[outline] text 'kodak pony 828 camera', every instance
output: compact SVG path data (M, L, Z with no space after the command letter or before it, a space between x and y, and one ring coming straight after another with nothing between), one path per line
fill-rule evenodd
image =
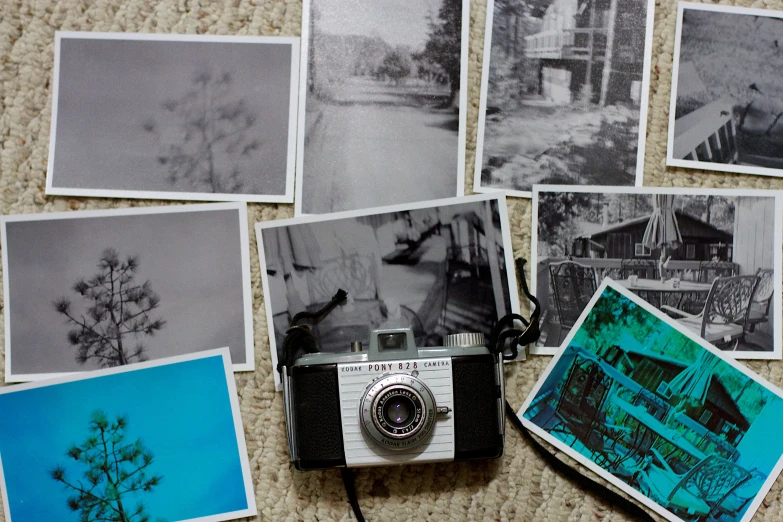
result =
M302 356L283 372L284 402L291 459L299 470L346 466L353 467L488 458L496 458L502 456L504 441L504 398L502 358L486 349L483 334L469 333L448 335L442 347L416 348L412 331L408 328L373 330L366 350L357 342L352 344L350 354L316 353Z

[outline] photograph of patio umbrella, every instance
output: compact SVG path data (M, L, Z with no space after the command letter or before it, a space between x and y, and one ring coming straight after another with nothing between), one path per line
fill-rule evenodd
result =
M717 356L708 351L702 351L695 361L684 369L671 380L668 386L671 396L670 401L674 406L669 412L668 418L672 418L689 408L693 408L704 405L710 385L712 381L713 373L720 360Z
M672 194L657 194L653 196L653 202L654 208L643 237L643 244L651 250L656 248L660 248L660 272L663 278L663 272L667 249L676 250L683 244L682 238L677 219L673 209L675 196Z

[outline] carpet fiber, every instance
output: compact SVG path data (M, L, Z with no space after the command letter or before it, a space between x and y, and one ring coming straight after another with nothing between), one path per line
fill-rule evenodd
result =
M300 35L301 1L247 0L190 1L186 0L94 0L2 0L0 7L0 140L0 212L7 214L154 205L160 202L61 197L47 197L44 192L52 97L53 43L55 30L260 35ZM555 469L548 454L509 427L505 456L497 462L426 465L362 470L357 473L357 490L367 520L422 520L615 521L636 520L639 515L612 501L603 489ZM238 375L237 382L260 520L352 520L338 471L299 473L289 466L281 397L274 389L255 236L251 233L252 274L257 372ZM644 183L658 186L783 188L783 180L753 176L706 173L665 167L666 138L676 13L675 0L657 0L656 10ZM471 193L486 2L477 0L471 9L467 175L466 192ZM518 408L551 358L533 356L528 362L507 367L508 402ZM528 200L512 199L509 206L515 257L530 257L531 206ZM769 492L754 521L783 521L780 479ZM250 205L250 223L293 216L293 205ZM783 363L749 362L748 366L774 383L783 386ZM783 9L782 0L741 2L737 5ZM558 453L554 458L570 461Z

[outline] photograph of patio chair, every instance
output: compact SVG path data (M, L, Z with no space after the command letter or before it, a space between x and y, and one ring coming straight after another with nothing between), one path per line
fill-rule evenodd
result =
M595 276L594 289L606 278L614 280L657 308L693 327L700 335L703 317L707 317L704 336L732 357L780 359L783 354L783 331L774 310L781 310L780 297L772 290L781 284L781 255L778 247L783 241L783 193L777 191L627 187L598 187L541 185L534 189L532 248L532 286L541 304L541 335L532 353L553 354L589 299L588 288L578 300L573 297L573 284L567 289L552 273L565 262Z
M531 197L534 183L641 186L646 130L654 9L653 0L488 0L487 5L483 65L473 190L477 192L504 190L508 195Z
M776 436L783 418L783 391L747 369L622 285L608 279L603 282L517 414L526 428L670 521L741 522L749 521L783 468L783 439Z
M783 20L783 11L680 2L677 15L668 134L667 165L700 169L781 177L783 173L783 105L781 101L783 73L783 54L779 49L780 25Z
M718 347L735 351L744 337L750 304L760 279L755 275L729 277L719 277L714 280L706 301L704 308L697 316L667 305L659 307L668 313L681 324L699 333L701 337Z
M499 318L519 310L519 304L505 197L488 194L375 209L371 211L355 211L316 217L298 218L257 223L256 228L261 264L272 358L275 367L282 353L283 340L293 317L301 311L315 312L328 303L340 288L348 293L347 299L312 326L319 351L331 353L348 353L354 340L368 345L372 329L411 327L417 346L442 346L445 335L463 332L481 332L488 336Z

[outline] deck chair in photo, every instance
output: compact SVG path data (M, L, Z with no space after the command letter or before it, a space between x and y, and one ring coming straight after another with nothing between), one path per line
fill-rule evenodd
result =
M684 520L705 521L735 489L751 477L751 473L733 462L715 455L709 455L688 471L681 474L676 473L657 450L653 448L649 451L651 456L646 466L637 473L635 480L641 492Z
M581 453L589 452L585 456L604 468L609 468L616 460L616 445L619 438L626 433L628 429L607 423L605 408L606 401L614 382L601 368L597 361L577 356L574 361L556 404L554 415L556 422L549 431L561 433L565 437L565 442Z
M758 278L758 282L748 309L744 324L746 332L754 332L756 325L769 321L769 312L774 290L774 272L770 269L760 269L755 273Z
M676 308L664 305L660 309L673 317L677 322L698 333L705 340L724 350L735 350L740 341L744 339L744 321L758 278L753 276L738 276L714 279L703 309L698 315L691 315Z
M569 331L574 325L597 289L597 285L594 270L590 267L569 260L551 264L549 266L552 287L558 314L560 329L557 345L559 345L563 332Z

